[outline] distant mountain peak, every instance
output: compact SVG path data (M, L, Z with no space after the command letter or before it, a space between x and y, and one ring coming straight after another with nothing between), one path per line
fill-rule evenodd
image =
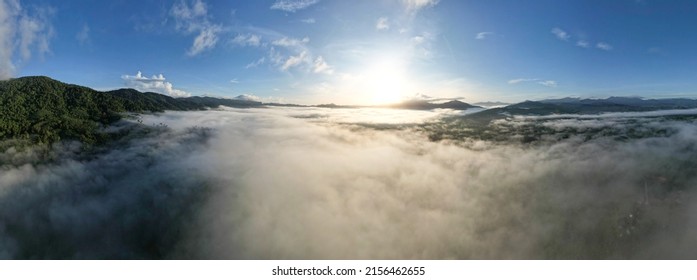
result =
M444 109L464 110L474 108L480 108L482 107L469 104L455 99L449 100L445 102L438 102L426 100L419 100L411 99L413 100L408 100L401 103L390 105L389 107L393 108L404 109L421 110Z

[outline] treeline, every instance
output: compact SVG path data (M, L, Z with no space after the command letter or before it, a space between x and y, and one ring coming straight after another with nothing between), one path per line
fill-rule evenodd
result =
M161 112L165 110L198 110L207 107L216 107L221 104L208 99L204 105L196 100L178 99L155 93L144 93L131 89L122 89L106 92L102 92L81 86L63 83L47 77L37 76L18 78L0 82L0 140L13 138L18 139L24 139L39 143L49 143L64 139L74 139L89 143L95 143L100 136L98 132L100 127L114 122L120 119L123 112Z

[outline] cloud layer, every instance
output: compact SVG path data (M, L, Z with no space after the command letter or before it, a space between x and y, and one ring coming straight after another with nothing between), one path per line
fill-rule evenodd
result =
M141 123L156 126L135 128L123 123L112 129L131 130L126 139L92 157L79 153L79 147L67 143L50 149L60 159L40 164L27 164L33 153L28 150L5 149L0 155L0 257L11 258L133 258L336 259L567 258L695 258L697 225L693 187L697 180L692 170L697 130L690 120L666 120L659 125L672 133L622 141L600 135L584 142L584 134L543 145L502 144L472 139L432 142L413 124L428 123L439 127L438 112L362 109L268 109L177 112L141 116ZM554 119L554 126L573 127ZM377 116L394 116L381 121ZM533 123L540 120L514 120Z

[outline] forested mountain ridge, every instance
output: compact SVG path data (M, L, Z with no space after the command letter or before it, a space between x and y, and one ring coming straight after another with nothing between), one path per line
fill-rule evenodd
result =
M144 93L131 89L122 89L106 92L102 92L78 85L68 84L41 76L32 76L0 81L0 139L16 138L29 140L33 142L48 143L66 138L91 143L97 140L97 131L100 126L112 123L120 119L122 112L157 112L167 110L190 110L203 109L204 105L155 93Z
M511 116L535 116L573 114L595 115L605 113L634 112L643 112L665 110L673 110L692 109L697 108L697 100L685 98L657 99L645 99L634 97L611 97L604 99L587 99L573 98L551 99L536 101L525 100L526 101L502 107L488 109L483 111L461 117L460 118L482 124L487 124L492 120L505 118Z

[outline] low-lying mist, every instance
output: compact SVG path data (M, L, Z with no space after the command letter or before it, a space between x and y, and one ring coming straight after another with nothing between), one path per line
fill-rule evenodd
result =
M177 112L140 116L140 122L128 121L113 129L125 131L121 141L85 152L79 144L66 142L43 149L55 154L50 161L36 162L34 148L3 148L0 159L0 258L42 259L51 258L318 259L516 259L697 258L697 202L694 197L697 180L697 128L693 120L646 120L644 125L670 128L670 133L618 140L616 135L586 137L586 131L540 145L465 138L431 141L421 124L456 114L451 111L428 112L395 110L344 109L272 108L260 109ZM627 124L608 117L601 120L550 120L539 125L555 129ZM507 125L514 126L527 120L510 119Z

